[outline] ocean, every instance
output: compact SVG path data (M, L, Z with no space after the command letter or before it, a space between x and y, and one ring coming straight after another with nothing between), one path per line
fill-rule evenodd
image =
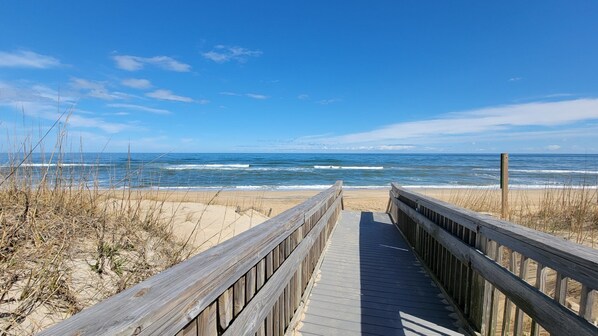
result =
M52 174L59 168L71 176L97 182L100 188L151 188L171 189L280 190L323 189L342 179L346 188L388 188L391 181L407 187L420 188L499 188L500 154L261 154L141 154L111 153L87 153L82 154L63 155L60 166L51 160L49 155L33 155L21 166L37 176L48 169ZM575 155L510 154L510 188L547 188L564 186L597 188L598 182L598 155ZM0 170L5 176L8 171L10 157L3 153Z

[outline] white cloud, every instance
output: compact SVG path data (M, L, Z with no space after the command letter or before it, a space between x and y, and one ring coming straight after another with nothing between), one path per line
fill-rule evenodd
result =
M121 81L121 84L128 87L138 89L147 89L152 87L152 85L150 81L146 79L129 78Z
M262 94L252 93L246 93L240 94L242 93L226 92L220 92L221 95L232 96L242 97L246 97L259 100L264 100L270 98L267 96Z
M20 101L22 102L4 103L0 102L0 105L7 105L11 107L16 111L21 112L30 117L49 121L51 123L60 119L62 112L57 112L58 110L54 104L26 101ZM130 124L120 123L108 122L100 118L94 117L89 117L81 115L74 109L68 120L68 124L76 128L90 128L99 129L107 133L113 134L121 132L131 128Z
M24 113L25 116L48 121L50 124L59 119L63 111L73 111L67 123L76 128L92 128L101 130L107 133L118 133L133 128L131 124L109 122L101 118L95 116L97 113L75 109L75 105L76 99L69 96L60 94L59 92L39 84L23 87L0 81L0 107L4 106L18 113ZM83 80L78 83L83 87L92 88L96 88L97 83L90 81ZM58 106L58 102L67 104Z
M217 45L212 50L208 52L202 53L202 56L207 59L217 63L225 63L231 61L236 61L240 63L246 62L249 57L258 57L263 53L259 50L252 50L236 46Z
M309 95L305 94L301 94L297 96L297 99L302 100L308 100L310 98Z
M457 136L474 139L478 136L484 136L491 132L500 133L507 135L511 132L527 133L522 128L533 128L530 133L536 132L538 128L560 127L590 120L598 120L598 99L579 99L554 102L540 102L492 107L453 113L448 113L433 119L398 123L385 126L374 130L331 137L307 138L311 142L318 142L322 144L350 144L373 143L381 144L407 140L420 143L444 143L447 139Z
M0 67L11 67L30 68L43 69L60 66L61 64L59 60L53 57L45 55L38 54L34 52L30 51L20 50L21 51L9 52L4 52L0 51Z
M326 99L318 101L319 104L324 105L328 105L334 103L339 102L342 100L335 98L331 98L333 99Z
M193 102L193 99L188 97L176 95L169 90L165 90L161 89L160 90L156 90L152 92L147 93L146 96L157 99L162 100L176 101L183 102Z
M147 64L156 66L163 69L178 72L189 72L192 66L178 61L173 58L166 56L143 57L128 55L117 55L112 57L118 68L129 71L136 71L142 69Z
M267 99L269 97L261 94L249 93L248 93L244 96L251 98L261 100Z
M562 148L561 147L560 145L550 145L546 147L547 150L552 151L556 151Z
M519 81L523 79L522 77L513 77L509 78L509 80L510 82Z
M84 91L87 96L104 100L109 100L126 99L132 97L125 93L114 91L109 91L107 87L105 82L95 81L72 77L71 80L71 86L76 89Z
M75 101L74 93L67 91L63 92L52 89L44 85L38 84L33 84L29 86L15 85L5 82L0 81L0 102L7 103L30 102L50 103L55 104L59 102L64 103L71 103Z
M171 112L167 110L162 109L152 108L144 106L131 104L109 104L106 106L114 108L120 108L140 111L163 115L171 114Z

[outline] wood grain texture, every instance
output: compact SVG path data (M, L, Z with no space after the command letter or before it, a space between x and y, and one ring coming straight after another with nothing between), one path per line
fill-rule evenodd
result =
M233 288L231 287L224 292L218 299L218 305L219 325L222 330L226 329L229 325L233 317Z
M393 194L402 197L407 198L413 202L439 213L453 221L494 241L562 273L563 277L568 277L587 285L591 288L598 288L598 250L570 242L545 233L534 230L489 216L464 209L442 201L437 200L400 187L393 183Z
M552 334L596 335L598 328L565 307L559 304L495 262L485 255L450 234L406 204L395 198L393 201L401 211L405 213L425 229L455 256L463 262L467 263L487 281L503 293L516 305Z
M593 290L584 285L581 290L580 309L579 314L588 320L592 318L595 294Z
M259 326L259 323L267 317L274 306L273 317L273 328L283 332L284 334L284 328L290 320L287 310L287 301L285 298L285 290L288 297L288 285L292 279L294 273L300 266L304 258L314 245L319 235L326 225L331 217L337 215L340 209L340 198L338 198L331 207L287 259L257 293L254 298L237 317L234 323L227 329L223 335L253 335Z
M41 335L119 335L124 334L155 335L176 334L193 320L239 279L304 223L305 213L317 206L337 197L341 193L342 183L338 182L334 186L299 205L271 219L150 278L116 295L105 300L42 332Z
M524 312L517 307L515 311L514 330L514 335L519 336L523 334L524 318ZM522 279L526 279L527 277L529 265L529 258L522 255L520 261L520 266L519 277Z
M256 290L256 267L254 267L245 275L246 281L246 298L245 302L247 303L248 302L252 299L255 294Z
M204 309L197 319L197 330L199 336L218 336L217 323L217 308L216 303L209 305L206 309Z
M343 211L340 221L336 226L324 254L319 271L318 279L309 296L305 317L298 326L297 334L314 335L460 335L455 318L451 317L451 313L439 290L425 273L405 241L386 214L365 212Z

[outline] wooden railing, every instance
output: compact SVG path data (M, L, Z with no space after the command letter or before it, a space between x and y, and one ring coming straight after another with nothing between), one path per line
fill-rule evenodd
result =
M536 335L549 333L553 335L598 335L598 329L595 324L594 300L598 286L598 251L593 249L566 241L557 237L464 209L427 197L392 184L389 212L391 217L429 272L458 309L461 316L475 332L484 335Z
M265 335L283 335L301 304L317 263L340 213L342 198L342 182L337 182L334 186L299 205L249 230L79 313L68 319L44 331L41 335Z

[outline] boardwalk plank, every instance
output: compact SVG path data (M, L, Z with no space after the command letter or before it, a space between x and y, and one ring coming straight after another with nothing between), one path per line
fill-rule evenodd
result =
M458 335L459 331L452 309L446 302L438 289L423 269L386 214L380 213L356 212L343 211L321 265L319 279L312 290L303 321L298 329L301 333L319 335Z

